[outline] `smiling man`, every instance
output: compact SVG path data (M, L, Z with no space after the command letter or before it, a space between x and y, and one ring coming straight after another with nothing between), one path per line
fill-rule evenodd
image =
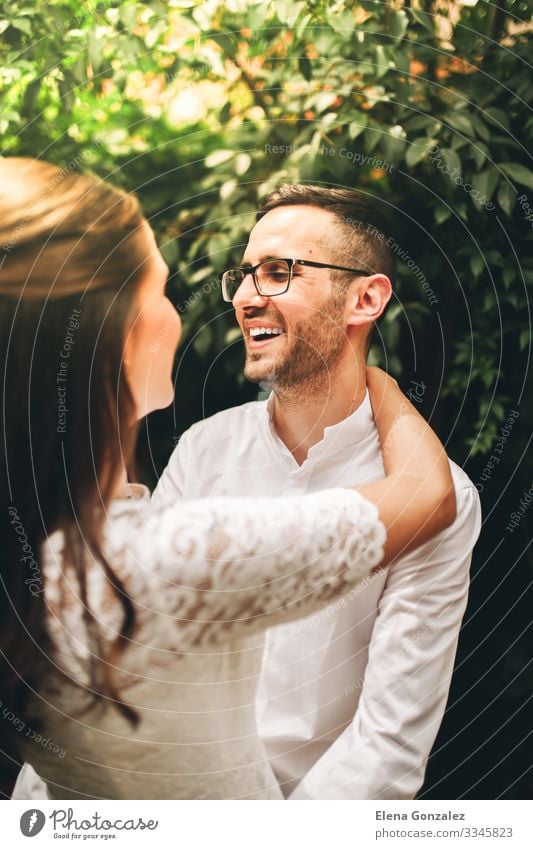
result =
M271 398L227 410L193 426L183 435L155 491L154 502L214 495L250 495L301 493L352 483L364 483L383 477L381 452L365 382L366 357L371 330L391 299L394 265L383 223L376 210L353 191L287 184L270 193L261 207L240 266L226 271L222 280L223 298L232 302L244 337L246 378L271 388ZM452 462L457 501L457 519L449 529L415 551L401 557L348 596L314 617L274 629L267 634L257 715L260 733L285 796L292 799L413 799L423 781L427 760L445 709L461 621L466 604L471 553L480 529L479 498L467 476Z
M274 389L272 407L275 429L285 443L283 432L291 444L286 443L298 464L304 460L310 447L322 438L324 426L338 422L359 406L366 392L365 377L367 340L375 321L383 312L391 296L392 259L382 240L367 235L376 230L375 216L366 205L365 223L358 221L356 227L359 244L357 269L342 263L337 258L353 254L345 248L353 237L354 223L346 224L347 208L336 214L330 209L297 202L273 206L278 195L274 194L265 203L250 237L241 268L231 269L223 275L222 285L225 299L232 302L246 342L245 375L249 380L269 385ZM288 421L285 412L292 409L294 402L298 407L298 416ZM299 187L292 186L290 196L296 199ZM287 188L279 192L280 200L289 196ZM304 190L305 198L313 192L312 186ZM358 200L359 214L363 211L364 204Z

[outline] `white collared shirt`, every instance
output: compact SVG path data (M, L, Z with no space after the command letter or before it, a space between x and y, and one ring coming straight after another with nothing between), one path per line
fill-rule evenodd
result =
M418 549L398 559L387 571L378 573L343 598L313 616L269 630L257 703L257 723L284 794L293 799L413 799L423 782L427 759L440 725L447 700L460 626L467 600L471 552L480 531L480 509L477 491L463 471L451 462L457 497L457 517L452 526ZM154 493L154 502L218 495L246 495L253 496L302 494L330 487L366 483L384 477L378 437L367 392L362 405L344 421L326 429L322 441L312 447L300 467L272 427L273 398L226 410L192 426L181 438Z

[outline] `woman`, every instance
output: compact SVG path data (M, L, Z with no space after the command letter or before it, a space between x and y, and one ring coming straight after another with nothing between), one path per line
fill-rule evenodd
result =
M126 485L124 470L131 466L138 419L172 402L171 366L181 330L179 316L165 296L167 269L135 199L89 176L62 172L47 163L15 158L0 160L0 231L1 361L3 365L2 506L1 694L3 747L25 757L45 780L49 798L282 798L256 732L254 702L263 631L276 623L306 615L345 592L406 549L422 542L454 521L455 501L447 460L438 440L390 379L370 369L369 387L384 451L386 479L354 490L337 489L296 498L263 499L211 498L155 513L144 488Z

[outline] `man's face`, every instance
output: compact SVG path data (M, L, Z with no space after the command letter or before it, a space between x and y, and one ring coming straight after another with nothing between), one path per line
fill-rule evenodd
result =
M347 344L345 313L347 292L331 282L329 269L301 266L295 264L290 289L282 295L270 298L257 293L251 275L247 275L232 301L244 337L246 350L245 376L254 383L263 381L276 388L304 387L321 379L329 380ZM330 213L312 206L296 205L272 209L253 227L241 265L253 265L267 258L294 258L328 263L333 261L328 246L328 235L336 221ZM281 331L257 342L250 333L255 327Z

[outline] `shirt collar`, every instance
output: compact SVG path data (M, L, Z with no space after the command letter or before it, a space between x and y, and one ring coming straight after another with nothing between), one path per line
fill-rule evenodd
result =
M325 428L323 439L310 449L308 457L324 452L333 450L338 451L363 441L375 432L375 425L368 390L366 390L363 400L358 408L346 418L338 423ZM279 438L273 424L274 403L274 393L272 392L268 399L266 407L268 418L268 424L271 432L277 442L283 444Z

